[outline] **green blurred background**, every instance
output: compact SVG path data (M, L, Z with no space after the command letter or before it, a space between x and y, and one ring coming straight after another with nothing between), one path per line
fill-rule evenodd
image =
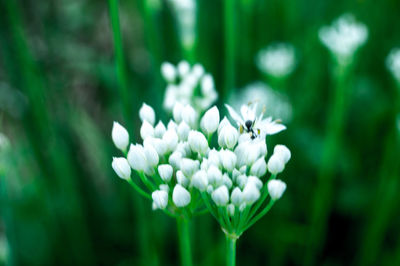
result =
M137 113L143 101L150 104L164 121L168 117L161 108L165 84L160 75L160 64L165 61L177 63L186 56L180 47L176 21L169 2L162 0L120 0L120 18L128 81L128 94L121 100L115 68L114 46L107 0L0 0L0 130L10 141L0 149L0 265L179 265L175 221L161 213L151 211L151 202L139 198L127 183L117 177L111 169L112 156L119 155L111 140L111 129L113 120L132 125L131 138L138 140L139 119ZM399 89L385 66L385 58L392 48L400 45L400 3L396 0L321 1L311 0L234 0L234 74L233 86L223 91L225 42L224 0L197 0L197 44L191 63L199 62L213 75L220 98L218 104L223 111L223 100L256 80L266 80L256 67L255 56L260 49L273 42L280 41L290 42L295 46L298 60L297 67L280 92L287 96L293 108L293 116L285 132L269 139L269 144L285 143L292 150L292 159L282 177L288 185L286 193L269 214L242 236L238 243L238 265L400 265L400 183L400 152L395 118L398 112ZM343 125L343 138L337 140L338 152L331 164L333 177L328 184L318 178L325 136L330 129L325 127L334 88L331 56L318 40L318 29L348 11L369 28L369 39L357 54L354 65L346 83L349 102ZM216 222L206 215L195 219L192 228L195 265L219 265L224 263L224 238ZM130 122L123 119L123 103L128 103Z

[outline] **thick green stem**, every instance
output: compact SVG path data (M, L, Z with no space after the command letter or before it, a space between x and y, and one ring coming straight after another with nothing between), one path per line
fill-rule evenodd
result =
M226 235L226 260L227 266L235 266L236 262L236 244L237 238Z
M177 226L179 241L180 250L181 264L183 266L191 266L192 264L191 250L190 237L189 221L187 218L183 217L179 217L178 219L177 217Z

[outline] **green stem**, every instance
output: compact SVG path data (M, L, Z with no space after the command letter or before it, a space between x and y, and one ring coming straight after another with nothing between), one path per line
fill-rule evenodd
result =
M271 209L275 202L276 201L271 199L267 206L256 216L245 226L242 232L246 231L249 228L253 225L260 219Z
M118 88L123 107L123 111L126 124L129 132L132 132L133 128L130 117L130 100L128 88L128 84L126 70L121 33L119 17L119 0L109 0L109 10L112 30L114 45L114 49L116 64L116 71L118 84Z
M335 169L337 169L338 155L342 137L348 98L348 87L346 83L348 75L351 65L342 65L338 64L336 70L335 84L333 100L330 107L327 120L326 131L327 129L318 177L316 190L313 199L313 204L312 208L310 229L311 229L308 249L305 258L305 265L313 265L317 254L323 246L325 229L327 224L327 220L331 209L331 203L333 191L333 184L335 173Z
M146 198L151 199L151 196L143 190L137 185L136 185L132 179L129 179L127 180L130 185L140 194Z
M187 218L183 217L179 217L178 219L177 217L177 226L179 241L180 250L181 262L182 266L191 266L192 264L191 250L190 239L189 221Z
M224 32L225 36L224 35L225 45L225 61L224 68L225 74L223 91L222 98L223 100L227 99L228 95L227 95L230 90L234 88L235 64L235 15L234 17L235 11L235 6L236 0L224 0L224 18L225 28Z
M226 260L227 266L235 266L236 264L236 244L237 238L233 237L228 237L230 236L226 235Z

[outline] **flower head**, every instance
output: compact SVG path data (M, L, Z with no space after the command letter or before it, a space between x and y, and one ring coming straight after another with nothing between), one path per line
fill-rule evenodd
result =
M256 62L259 69L263 72L274 77L279 78L286 77L294 70L296 61L295 56L295 51L293 46L287 43L274 43L262 50L258 53Z
M331 26L326 26L322 27L319 31L319 38L321 41L331 52L337 59L340 64L345 64L352 60L352 58L357 49L365 43L368 37L368 29L364 24L357 22L351 14L344 14L335 21L333 22Z

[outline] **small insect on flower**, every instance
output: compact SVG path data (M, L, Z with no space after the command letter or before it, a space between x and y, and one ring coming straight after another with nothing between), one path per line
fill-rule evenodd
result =
M253 140L258 137L263 138L267 135L275 134L287 128L283 125L277 120L273 122L271 117L263 118L264 110L257 118L256 113L257 107L257 103L252 102L247 105L242 105L240 111L241 115L238 114L232 107L227 104L225 105L228 110L230 115L236 122L239 128L240 134L247 133L250 135L250 139Z

